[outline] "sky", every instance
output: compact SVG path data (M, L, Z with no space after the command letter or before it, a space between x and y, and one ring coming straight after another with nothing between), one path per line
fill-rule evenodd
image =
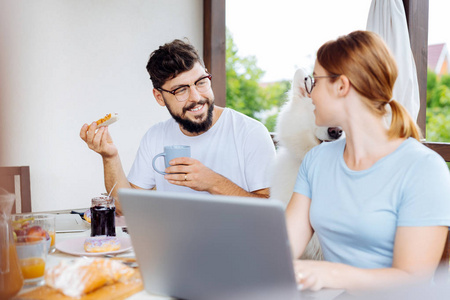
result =
M291 80L297 68L301 67L309 71L313 68L315 51L325 42L358 29L365 30L369 11L372 0L249 0L226 0L226 25L232 35L238 50L238 55L242 57L253 55L257 57L257 65L266 72L261 82L277 81L282 79ZM429 17L429 33L428 40L429 44L445 43L450 47L450 34L448 18L450 11L450 0L429 0L430 4Z

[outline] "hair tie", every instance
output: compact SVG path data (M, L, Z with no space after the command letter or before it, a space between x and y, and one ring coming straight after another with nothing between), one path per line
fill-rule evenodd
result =
M394 99L391 99L386 103L391 104Z

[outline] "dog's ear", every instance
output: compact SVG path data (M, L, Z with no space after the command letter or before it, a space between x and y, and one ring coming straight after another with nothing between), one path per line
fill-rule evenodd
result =
M348 94L351 85L349 80L347 76L343 75L340 75L338 80L336 81L337 85L336 86L338 95L342 97L344 97Z

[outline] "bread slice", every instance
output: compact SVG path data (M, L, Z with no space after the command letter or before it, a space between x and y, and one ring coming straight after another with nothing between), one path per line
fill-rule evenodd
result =
M108 114L104 117L96 121L98 127L102 127L110 125L115 122L119 119L118 113L112 113Z

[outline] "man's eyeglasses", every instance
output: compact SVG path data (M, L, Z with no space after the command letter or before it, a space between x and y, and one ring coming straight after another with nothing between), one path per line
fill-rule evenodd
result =
M212 76L213 75L209 74L203 77L202 77L190 85L183 85L171 91L160 88L157 88L157 90L163 91L171 94L175 96L175 97L179 102L183 102L187 100L189 97L191 89L189 87L194 86L199 93L203 93L208 92L211 88L211 80Z
M308 75L310 76L305 77L304 82L306 91L308 94L312 94L311 93L316 84L316 79L319 78L335 78L341 76L339 75L330 75L316 76L312 76Z

